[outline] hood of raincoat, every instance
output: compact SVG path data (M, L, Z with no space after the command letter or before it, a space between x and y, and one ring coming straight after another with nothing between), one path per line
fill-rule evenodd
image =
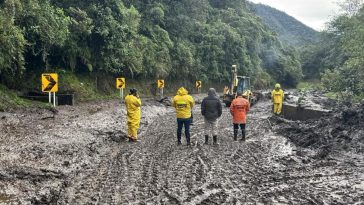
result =
M184 96L182 95L187 95L188 93L188 91L183 87L182 87L178 89L177 94L177 95Z
M210 88L208 92L208 96L213 97L217 97L217 94L215 89L214 88Z
M176 109L177 118L182 119L187 119L191 117L191 109L194 105L195 103L193 98L191 97L193 96L188 95L188 91L185 88L181 87L178 91L176 96L173 99L172 104Z

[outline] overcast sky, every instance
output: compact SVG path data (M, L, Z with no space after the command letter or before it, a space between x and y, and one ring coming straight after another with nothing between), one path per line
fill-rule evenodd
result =
M279 10L283 11L293 17L305 24L317 30L323 30L325 27L325 23L334 17L340 10L337 2L341 2L344 0L249 0L255 3L260 3L268 5Z

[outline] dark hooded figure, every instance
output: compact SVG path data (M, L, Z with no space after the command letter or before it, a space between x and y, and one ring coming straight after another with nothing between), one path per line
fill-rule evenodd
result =
M201 106L201 112L204 117L205 140L205 144L209 144L208 143L209 134L213 136L213 144L217 144L217 129L218 119L222 114L222 105L216 92L214 88L210 88L208 92L208 96L203 99Z

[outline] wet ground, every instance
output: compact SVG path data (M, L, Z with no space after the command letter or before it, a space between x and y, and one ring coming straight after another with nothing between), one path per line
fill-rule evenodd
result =
M0 204L364 204L364 163L363 154L354 150L337 150L319 158L323 146L304 146L294 139L306 133L293 135L289 133L299 133L304 130L299 123L270 116L270 102L260 101L249 114L247 142L233 142L232 137L232 130L229 111L225 108L219 124L219 146L203 145L203 122L198 106L194 109L195 124L192 128L192 146L186 146L184 140L182 146L176 146L176 122L173 109L150 101L144 103L140 139L138 143L127 143L125 136L125 110L117 101L90 103L74 107L60 107L55 110L29 110L0 114Z

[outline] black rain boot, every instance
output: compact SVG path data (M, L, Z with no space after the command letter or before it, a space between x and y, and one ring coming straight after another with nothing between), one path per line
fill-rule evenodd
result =
M190 137L190 135L186 135L186 140L187 146L191 146Z
M177 136L177 144L178 146L182 144L181 141L181 136Z
M217 136L213 136L213 143L214 145L218 145L217 140Z
M242 136L241 141L245 141L246 139L246 133L244 128L242 131Z
M205 143L203 144L207 145L208 144L208 140L209 136L207 135L205 135Z
M234 129L234 141L237 141L238 130Z

